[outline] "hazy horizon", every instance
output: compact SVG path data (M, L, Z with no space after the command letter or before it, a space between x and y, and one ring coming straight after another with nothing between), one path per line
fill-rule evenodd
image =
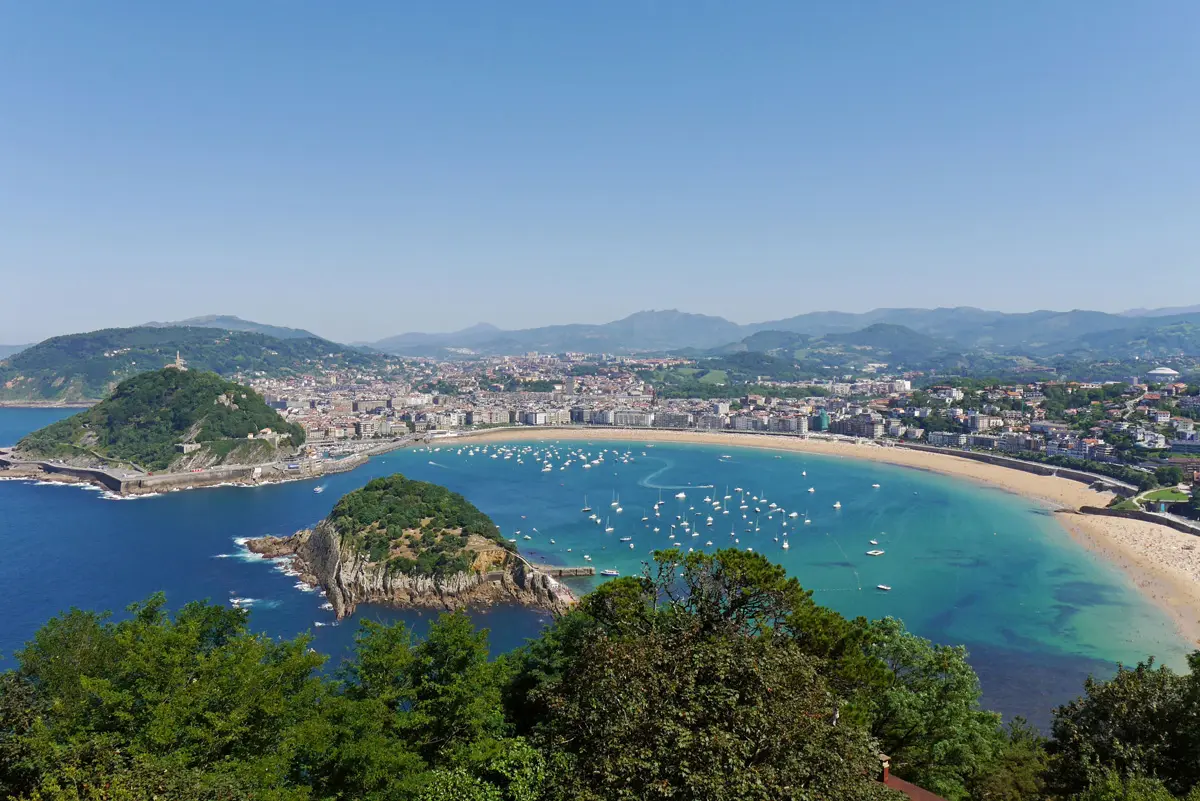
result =
M569 324L599 325L616 321L639 313L677 311L683 313L702 314L685 309L661 307L635 310L612 319L571 319L563 321L539 323L534 322L518 327L499 326L486 319L451 326L396 330L382 336L368 337L355 336L345 337L328 336L316 326L309 325L302 321L287 319L262 319L229 312L216 312L190 315L178 318L144 319L134 323L125 323L61 331L36 339L0 341L0 345L24 345L35 344L54 336L114 328L134 327L150 323L184 322L191 319L217 316L236 317L245 321L274 326L306 330L318 336L342 343L371 343L394 336L411 333L440 334L452 333L480 325L491 325L501 330L517 330ZM1112 310L1097 309L1037 308L1004 310L958 303L955 307L873 307L859 310L836 308L811 309L776 318L780 320L809 313L838 313L861 314L888 308L973 308L1010 314L1017 314L1041 311L1067 312L1076 311L1096 311L1119 315L1130 313L1168 311L1173 307L1135 308ZM719 317L739 325L751 325L772 321L767 319L740 320L717 314L705 316ZM1131 314L1130 319L1137 319Z
M1108 1L1039 7L932 4L921 7L614 3L592 8L548 3L406 7L367 1L350 9L321 6L8 4L0 9L0 105L5 111L0 133L0 343L21 344L67 333L218 313L306 329L338 341L371 341L407 331L452 331L484 321L506 329L614 320L647 308L673 308L748 323L813 311L969 305L1005 311L1152 308L1200 302L1200 269L1196 269L1200 172L1193 155L1200 115L1187 104L1200 63L1193 41L1200 5L1166 1L1148 9Z

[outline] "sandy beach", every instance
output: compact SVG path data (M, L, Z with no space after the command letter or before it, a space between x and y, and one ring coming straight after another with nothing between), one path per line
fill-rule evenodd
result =
M1173 617L1181 635L1194 644L1200 643L1200 538L1152 523L1128 519L1078 514L1081 506L1106 506L1113 494L1094 491L1082 483L1063 478L1035 474L953 456L863 442L859 444L832 440L724 432L700 432L688 430L568 429L509 429L479 431L458 437L494 441L561 440L663 442L721 445L813 453L836 457L862 459L939 473L982 483L1044 504L1077 542L1120 568L1143 594Z

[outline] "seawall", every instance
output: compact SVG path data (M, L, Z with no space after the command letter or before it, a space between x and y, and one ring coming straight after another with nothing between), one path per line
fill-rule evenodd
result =
M1124 510L1087 506L1083 506L1078 511L1082 514L1111 517L1117 517L1136 520L1170 527L1180 532L1200 537L1200 526L1190 524L1170 518L1142 511Z

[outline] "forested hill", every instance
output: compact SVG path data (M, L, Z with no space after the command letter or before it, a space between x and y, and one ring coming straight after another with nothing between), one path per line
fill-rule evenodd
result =
M469 571L479 550L497 547L512 551L516 549L500 536L499 530L490 518L461 495L436 484L408 479L401 474L372 480L362 488L346 495L337 503L329 518L345 542L349 542L373 562L387 561L390 570L411 574L444 576Z
M386 370L384 357L315 337L278 338L259 333L191 327L138 327L103 330L55 337L28 348L0 363L0 400L93 400L105 397L117 382L141 372L156 370L173 361L178 351L192 368L230 376L236 373L256 371L275 376L311 373L320 369L360 368Z
M18 443L17 450L23 457L60 459L77 464L109 464L130 463L146 470L189 469L223 463L245 464L267 461L304 444L304 428L287 422L254 391L211 373L167 368L126 379L117 386L112 396L87 410L32 433ZM175 448L182 443L198 443L201 448L185 456ZM277 445L259 435L266 428L282 437Z

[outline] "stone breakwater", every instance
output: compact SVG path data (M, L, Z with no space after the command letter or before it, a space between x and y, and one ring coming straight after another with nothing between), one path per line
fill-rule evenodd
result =
M530 565L518 556L507 552L485 570L457 573L446 577L416 576L388 570L386 563L369 561L365 554L342 544L340 536L332 524L325 520L314 528L302 530L289 537L264 537L246 542L248 549L267 558L292 558L294 568L305 582L322 589L339 620L352 614L359 603L381 603L395 606L449 609L509 602L544 609L559 614L566 612L575 602L575 598L562 583Z

